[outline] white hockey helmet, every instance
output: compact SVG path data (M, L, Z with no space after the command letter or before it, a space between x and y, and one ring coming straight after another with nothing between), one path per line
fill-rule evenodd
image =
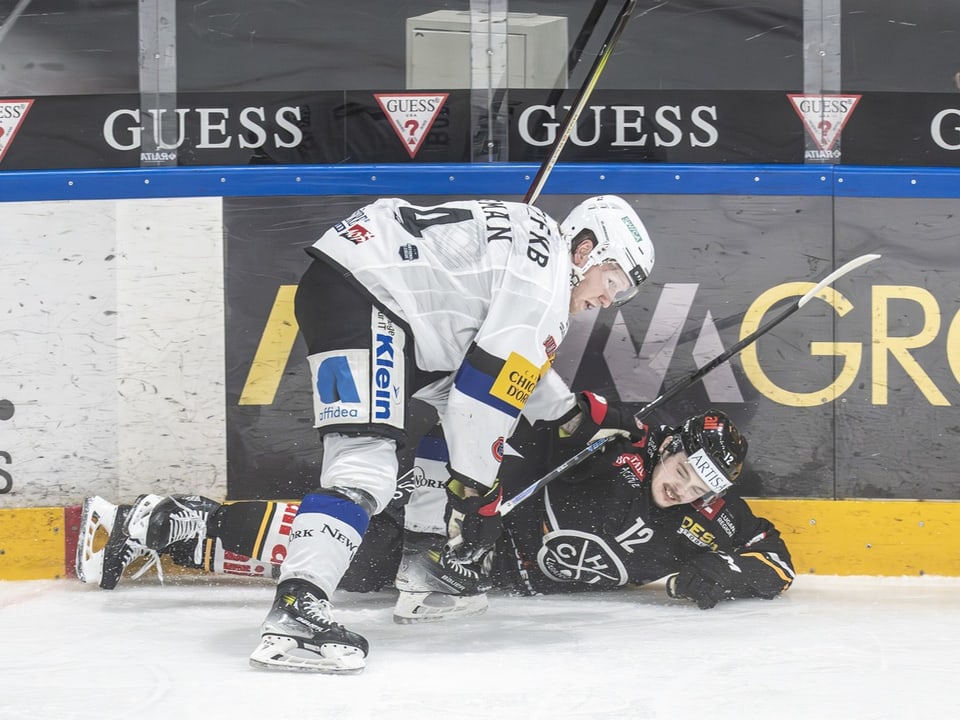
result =
M652 270L655 259L654 246L644 225L637 214L624 199L609 194L590 198L576 206L560 224L561 235L570 245L571 252L582 237L589 233L596 243L582 267L573 266L571 285L576 286L590 267L606 262L616 261L632 282L630 288L617 294L613 305L621 305L633 298Z

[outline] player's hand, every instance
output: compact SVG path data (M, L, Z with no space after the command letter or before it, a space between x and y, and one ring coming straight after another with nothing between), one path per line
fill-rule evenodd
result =
M736 581L736 565L733 558L723 553L715 552L706 552L693 558L676 574L669 577L667 581L667 592L670 597L694 600L700 609L711 609L721 600L732 596L732 588Z
M632 413L617 401L609 401L601 395L590 392L577 393L577 406L557 422L561 447L566 451L572 448L579 450L601 438L619 434L625 437L644 434Z
M448 548L456 557L463 561L471 562L479 560L494 546L502 531L502 519L499 510L502 499L502 489L498 480L489 490L482 494L478 491L456 480L450 480L447 486L448 505L447 503Z
M570 437L580 444L585 445L601 437L617 434L625 436L638 434L640 429L633 415L617 401L609 401L602 396L585 390L577 395L577 403L580 413L580 424Z

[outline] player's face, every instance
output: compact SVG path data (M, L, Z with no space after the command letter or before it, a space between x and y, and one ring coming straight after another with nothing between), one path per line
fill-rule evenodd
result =
M609 262L592 266L586 272L581 282L572 289L570 303L570 314L574 314L579 312L596 308L607 308L614 304L618 297L622 297L633 289L633 284L617 263Z
M651 484L653 500L658 507L664 508L693 502L709 494L711 490L687 461L687 454L681 450L675 453L662 454L660 462L654 468ZM661 452L669 443L669 437L661 447Z

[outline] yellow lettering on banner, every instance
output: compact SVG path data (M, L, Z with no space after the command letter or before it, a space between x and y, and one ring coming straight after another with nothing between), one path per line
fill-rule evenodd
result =
M879 285L873 287L873 358L874 377L872 385L872 402L877 405L887 405L888 378L887 353L894 357L932 405L939 406L949 406L949 402L908 350L929 345L937 336L940 326L940 310L936 300L930 292L920 287ZM888 304L891 299L909 299L920 305L924 313L924 325L920 332L911 336L887 336L888 320Z
M272 404L285 369L299 329L294 313L294 298L297 285L283 285L278 288L276 296L239 400L239 405L268 405Z
M525 358L516 353L511 353L507 359L491 387L490 394L495 397L518 409L522 409L536 385L540 376L539 368Z
M788 391L778 386L768 378L760 366L756 343L752 343L741 352L741 363L745 373L756 389L769 399L783 405L795 407L812 407L831 402L848 390L854 381L860 368L862 353L861 345L854 342L836 342L814 341L810 343L810 354L814 356L838 356L846 358L835 381L824 389L805 393ZM773 305L786 298L801 297L815 286L810 282L792 282L776 286L761 294L747 310L741 327L740 340L758 329L765 315ZM829 304L841 318L853 309L853 305L841 294L829 286L819 292L816 296Z
M955 379L960 383L960 311L954 317L950 324L947 335L946 345L948 362Z

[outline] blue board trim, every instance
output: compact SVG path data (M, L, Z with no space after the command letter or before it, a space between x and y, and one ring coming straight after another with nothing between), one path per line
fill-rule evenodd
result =
M524 196L538 168L534 164L496 164L420 165L255 166L144 168L98 170L59 170L0 172L0 201L31 201L79 199L361 195L378 197L399 195ZM637 165L560 164L555 167L544 188L544 194L691 194L870 197L960 197L960 168L905 168L797 165Z

